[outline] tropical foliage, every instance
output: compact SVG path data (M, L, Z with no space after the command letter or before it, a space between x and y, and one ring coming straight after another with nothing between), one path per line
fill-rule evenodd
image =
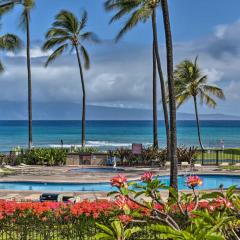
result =
M216 97L220 99L224 99L225 97L222 89L214 85L209 84L207 75L203 74L197 62L198 58L197 56L194 61L185 60L176 66L175 73L175 83L176 95L177 107L179 107L191 98L193 99L195 110L196 118L198 133L198 137L201 148L203 151L203 147L201 139L199 120L198 112L198 108L197 104L198 104L197 98L201 99L200 100L200 104L206 104L207 106L215 108L217 104L213 97Z
M51 165L49 166L64 165L66 162L67 155L67 151L66 149L58 148L32 148L34 149L24 151L19 155L17 157L15 161L15 163L19 163L18 164L22 163L32 165Z
M82 60L84 61L84 65L85 69L90 69L90 60L89 55L86 48L83 44L88 41L98 41L95 34L91 32L85 30L88 18L87 12L85 10L83 13L80 20L70 11L63 10L58 14L56 15L55 20L51 27L48 31L46 35L46 41L43 46L43 50L48 50L53 49L54 51L49 57L45 64L46 67L57 58L61 56L66 50L75 51L77 57L82 89L82 141L82 147L85 147L85 133L86 103L86 97L84 77L83 71Z
M153 142L154 148L158 148L158 133L157 100L156 67L157 69L160 80L162 103L163 108L165 123L166 130L167 148L169 152L170 139L169 134L168 112L165 94L165 85L161 63L158 43L158 39L157 22L156 15L157 9L162 5L160 0L155 1L147 0L149 1L141 0L105 0L105 9L108 11L116 10L115 15L111 18L110 23L119 20L123 18L127 15L128 19L117 35L116 40L118 40L127 32L131 29L135 27L140 21L144 23L151 18L152 25L153 39L153 94Z
M31 236L33 240L43 237L52 240L59 239L106 239L117 240L138 239L155 240L159 239L206 240L238 240L240 236L240 196L237 190L234 186L224 192L221 190L210 193L198 192L197 187L202 184L201 178L197 176L189 176L186 180L186 184L193 193L178 193L172 188L167 187L149 172L146 172L141 178L141 182L127 182L126 176L120 175L116 176L111 179L111 183L114 188L114 192L108 193L113 197L111 201L106 200L84 201L78 203L36 202L30 202L0 201L0 217L1 233L8 237L9 231L8 227L11 226L11 239L27 239ZM171 198L168 199L161 194L160 189L168 190L171 194Z
M30 43L31 45L30 36L30 15L31 11L35 5L35 0L1 0L0 3L0 13L2 14L7 12L13 9L16 5L20 5L23 9L20 16L19 25L22 29L26 31L26 49L27 65L28 85L28 146L30 150L32 147L32 79L31 68L31 64Z

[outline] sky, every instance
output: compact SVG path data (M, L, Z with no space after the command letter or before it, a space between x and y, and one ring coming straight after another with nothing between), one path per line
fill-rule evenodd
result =
M70 10L79 16L83 9L87 10L89 19L86 30L94 31L102 41L98 44L86 44L91 58L91 69L84 72L86 82L87 104L92 105L121 107L126 108L151 108L152 76L151 48L152 36L150 22L140 24L133 30L129 32L116 44L113 40L126 19L109 25L109 21L114 12L104 12L103 0L36 0L36 5L31 14L31 37L32 45L31 50L32 60L33 102L38 103L81 103L81 87L75 54L66 54L47 68L42 67L47 57L52 52L41 52L41 46L44 40L44 35L53 21L56 14L62 9ZM210 109L204 106L200 107L200 113L218 113L236 115L240 115L238 104L240 97L240 66L240 0L223 1L215 0L204 0L200 1L192 0L169 0L174 46L174 59L175 65L186 58L193 59L199 55L199 64L203 72L208 75L209 82L223 88L226 96L226 101L218 101L217 109ZM4 63L6 70L0 77L0 102L7 102L11 103L26 102L27 98L27 79L25 49L15 53L0 52L1 58ZM17 7L14 11L1 18L1 34L10 33L18 34L25 41L25 33L18 26L19 16L21 12L21 7ZM158 30L163 68L166 69L165 62L164 35L160 10L158 16ZM178 110L182 112L189 113L193 112L193 104L190 100ZM160 96L159 97L159 109L161 109ZM160 89L158 85L159 94Z

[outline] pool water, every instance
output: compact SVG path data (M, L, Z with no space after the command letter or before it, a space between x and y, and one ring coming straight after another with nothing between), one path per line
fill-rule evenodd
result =
M68 192L93 191L109 191L114 190L109 183L81 183L77 184L73 183L53 183L31 182L0 182L0 190L17 190L19 191L24 190L28 190L46 192L50 191L61 192L63 191ZM204 184L197 189L202 189L206 190L211 189L217 189L222 183L225 189L233 185L237 185L240 189L240 176L222 175L199 175L202 179ZM186 180L187 176L179 176L178 179L179 189L181 190L188 189L186 185ZM162 176L158 178L167 185L169 185L169 176Z

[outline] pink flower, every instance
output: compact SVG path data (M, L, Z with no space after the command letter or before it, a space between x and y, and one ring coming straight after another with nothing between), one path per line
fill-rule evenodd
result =
M110 181L112 186L116 186L116 187L120 188L124 186L126 186L127 178L120 174L116 175L118 176L113 177Z
M127 224L133 220L133 218L131 216L123 214L124 215L119 215L118 218L122 223L127 225Z
M151 182L153 177L153 173L149 172L145 172L143 176L141 178L142 181L147 182Z
M117 201L116 199L115 203L121 210L127 209L125 208L128 208L127 201L128 203L128 199L123 195L119 195L121 196L118 196Z
M231 208L232 207L232 203L225 198L219 198L215 200L214 201L214 202L216 205L217 208L217 205L226 207L227 208Z
M188 187L190 188L194 188L198 186L202 185L203 181L202 180L199 176L190 176L188 177L186 182Z

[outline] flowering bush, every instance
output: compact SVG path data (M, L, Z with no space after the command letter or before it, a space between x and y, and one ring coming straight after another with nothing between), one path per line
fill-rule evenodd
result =
M113 219L111 227L107 227L100 224L97 225L103 232L96 235L96 239L128 239L142 231L142 228L133 228L134 225L148 226L148 231L154 235L154 239L182 239L207 240L214 239L218 240L225 239L240 239L240 196L236 192L236 186L229 188L225 193L221 188L220 191L208 193L200 193L195 189L203 183L199 176L189 176L186 181L186 185L192 190L192 193L179 193L173 189L162 184L153 174L148 172L141 177L142 182L138 183L132 182L128 183L126 178L118 176L111 182L112 186L118 187L118 191L112 192L116 199L116 203L122 213L117 218ZM168 189L170 194L168 199L162 197L160 189ZM126 235L127 230L131 231L132 235ZM118 233L122 233L118 238L114 237Z
M26 236L29 231L29 236L36 235L36 239L46 239L50 240L63 239L103 239L121 240L146 239L150 240L161 239L209 240L214 239L218 240L225 239L229 240L240 239L240 196L237 190L234 186L225 191L221 190L209 193L201 193L197 191L196 187L202 184L201 178L197 176L191 176L186 179L186 184L190 189L192 193L179 193L161 183L153 174L148 172L141 177L141 182L128 182L124 175L119 175L111 179L112 186L117 187L118 191L108 193L114 197L114 201L101 200L92 201L85 200L77 204L69 203L45 202L46 203L30 202L0 201L0 221L1 231L4 232L4 226L10 226L10 231L14 233L12 239L32 239ZM162 195L160 189L164 189L169 191L169 197ZM4 239L9 239L4 234Z

